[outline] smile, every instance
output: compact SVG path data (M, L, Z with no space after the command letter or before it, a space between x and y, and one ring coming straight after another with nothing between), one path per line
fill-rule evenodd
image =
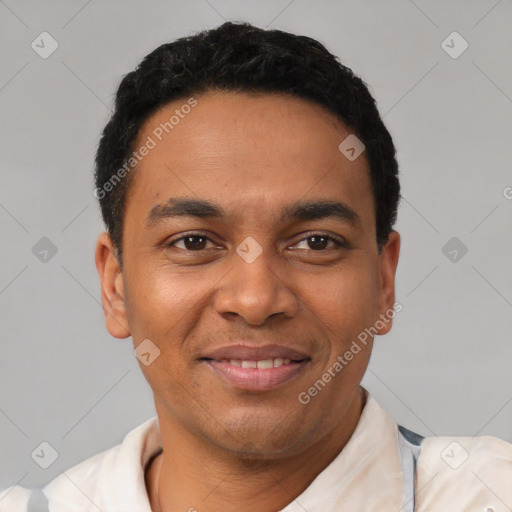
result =
M291 363L291 359L276 358L272 359L250 360L229 359L231 360L226 359L221 361L223 362L231 364L231 365L243 368L264 369L276 368Z
M226 359L218 360L204 359L203 361L212 369L216 376L220 377L224 382L240 390L258 392L272 390L289 382L303 372L310 359L306 359L298 361L281 358L271 358L273 359L252 360Z

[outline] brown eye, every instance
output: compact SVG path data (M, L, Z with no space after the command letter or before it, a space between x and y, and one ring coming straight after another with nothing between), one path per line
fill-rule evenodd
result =
M191 236L183 239L184 244L187 249L190 250L195 250L204 249L206 244L206 240L208 240L204 237L198 236Z
M199 251L205 249L208 241L211 241L206 236L202 235L194 235L190 234L170 242L167 246L174 247L178 247L178 248L190 251ZM177 246L178 243L182 243L184 245L181 247Z
M325 234L313 233L299 241L294 247L296 248L309 250L316 251L323 251L331 249L342 248L348 248L348 244L346 242ZM300 243L304 245L300 248Z
M312 237L308 237L308 244L310 248L314 250L319 250L324 249L328 246L329 237L323 236L310 236Z

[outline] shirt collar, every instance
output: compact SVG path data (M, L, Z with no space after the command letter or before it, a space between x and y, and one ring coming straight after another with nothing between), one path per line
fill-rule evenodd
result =
M280 512L333 512L342 510L400 510L403 502L403 475L401 466L397 434L397 424L387 412L382 409L370 393L365 390L366 402L356 429L343 449L331 463L317 476L307 489ZM109 465L110 479L114 478L113 485L106 488L103 494L105 505L114 506L146 512L151 512L145 484L145 469L150 458L162 450L158 418L155 416L127 434L119 448L114 460ZM119 494L118 489L123 489L122 499ZM364 497L365 509L360 507Z

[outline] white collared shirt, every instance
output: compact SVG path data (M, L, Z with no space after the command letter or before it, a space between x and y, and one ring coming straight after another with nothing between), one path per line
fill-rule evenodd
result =
M405 510L404 465L399 442L398 426L388 413L381 408L368 392L365 406L355 431L341 452L294 501L287 505L281 512L359 512L382 511L399 512ZM474 438L432 437L423 439L415 477L412 473L411 483L415 488L415 512L512 512L512 445L495 437L483 436ZM49 502L49 512L151 512L145 484L145 468L151 457L162 450L158 420L156 416L127 433L121 444L93 456L63 472L42 489L44 496ZM29 489L14 485L0 492L0 512L30 512L35 501Z

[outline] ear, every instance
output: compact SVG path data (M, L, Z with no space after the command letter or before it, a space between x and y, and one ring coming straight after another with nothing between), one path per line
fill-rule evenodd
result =
M378 330L378 334L381 335L387 334L392 328L392 319L385 313L394 310L395 298L395 277L399 256L401 239L400 234L396 231L391 231L387 242L382 248L379 258L380 275L379 310L380 318L386 318L386 320L378 323L386 325Z
M119 263L117 258L115 249L108 233L104 232L98 238L95 255L95 260L101 284L101 291L103 308L105 316L107 329L112 336L121 339L130 336L125 305L123 278Z

